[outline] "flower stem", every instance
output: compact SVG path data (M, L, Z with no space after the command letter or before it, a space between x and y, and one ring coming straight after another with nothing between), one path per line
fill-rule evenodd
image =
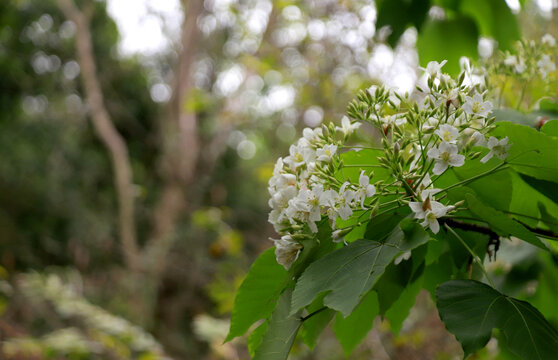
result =
M484 267L482 262L478 255L472 251L472 250L464 240L449 226L447 224L444 224L445 228L449 231L461 242L471 255L480 267L483 273L490 284L494 289L496 287L495 286Z
M443 189L438 192L439 193L445 192L453 188L458 186L467 184L473 181L483 177L489 175L498 171L504 170L508 168L508 166L504 166L506 163L503 162L494 168L485 172L472 177L468 179L463 180L454 184Z

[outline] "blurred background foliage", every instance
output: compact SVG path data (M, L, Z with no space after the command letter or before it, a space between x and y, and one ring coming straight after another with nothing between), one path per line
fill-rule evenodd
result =
M170 18L152 9L148 14L161 28L169 43L153 52L123 52L121 29L106 9L118 1L75 0L77 11L85 16L97 70L94 74L101 87L104 108L126 147L133 181L126 185L135 208L133 214L134 248L121 241L121 202L115 182L113 155L94 128L94 108L86 88L86 70L78 52L80 28L62 9L67 2L50 0L13 0L0 2L0 338L4 359L247 359L246 339L222 345L236 289L254 258L271 244L272 229L267 222L267 182L275 159L286 152L303 127L339 120L356 91L378 82L410 93L419 79L418 68L433 60L449 60L444 70L457 74L460 56L487 58L498 51L511 50L521 36L538 40L544 33L558 34L558 26L553 15L558 4L549 0L434 0L322 1L191 0L176 4L177 12ZM398 336L392 335L388 323L377 318L374 330L349 358L328 331L313 351L297 343L293 359L451 359L461 356L460 347L441 325L428 294L422 294ZM556 294L556 259L515 252L516 274L506 273L507 262L494 264L514 296L528 297L549 319L558 322L554 301ZM496 358L494 345L478 357ZM126 254L136 254L136 267L126 261ZM130 8L140 4L126 1Z

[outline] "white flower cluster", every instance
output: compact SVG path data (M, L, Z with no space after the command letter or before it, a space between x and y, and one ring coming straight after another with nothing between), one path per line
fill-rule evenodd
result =
M343 117L341 127L327 127L312 129L306 127L303 131L303 137L290 147L288 156L278 159L268 188L270 195L269 205L272 209L268 219L274 226L276 231L284 235L275 241L277 261L287 268L295 261L302 246L299 242L308 233L318 233L317 222L321 221L323 216L327 216L333 229L335 229L337 218L348 219L353 213L353 209L359 207L364 208L366 200L374 195L376 190L370 183L370 178L362 171L357 185L347 181L341 184L332 177L338 162L338 152L341 141L335 138L336 132L346 138L362 125L357 122L351 122L348 117Z
M353 227L337 228L338 217L347 221L355 212L364 213L370 211L368 219L378 211L391 211L408 204L416 219L436 233L440 230L438 219L455 210L457 204L443 204L443 190L433 188L433 182L449 168L464 166L467 157L476 158L475 146L486 146L490 151L480 160L485 163L494 156L504 160L510 145L507 138L499 140L493 137L487 139L486 135L492 127L493 120L489 117L493 107L481 85L464 85L465 73L457 81L442 72L443 63L432 62L424 69L428 88L424 91L424 101L420 104L384 88L375 86L359 96L359 101L349 107L349 117L343 117L341 127L332 126L315 129L304 129L302 138L290 147L288 156L278 159L269 186L271 212L268 219L282 237L275 241L277 261L288 269L297 258L302 248L301 240L312 238L318 231L318 222L327 219L332 229L334 241L340 241ZM391 180L371 184L369 175L361 168L358 183L336 177L337 171L344 166L339 155L350 135L366 121L379 130L382 139L383 153L377 161L391 173ZM336 139L336 134L342 134L343 140Z
M503 62L504 68L518 75L523 75L528 78L538 74L543 79L556 70L556 65L553 53L556 49L556 40L551 34L545 34L541 39L539 44L533 41L529 41L519 42L516 48L516 54L506 52L505 57Z

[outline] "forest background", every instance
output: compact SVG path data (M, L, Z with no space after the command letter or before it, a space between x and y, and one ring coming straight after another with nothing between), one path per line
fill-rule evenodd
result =
M267 222L267 184L276 158L285 154L303 127L339 121L356 91L381 82L402 92L412 91L421 74L416 66L448 58L445 70L457 73L461 55L478 59L509 48L520 38L537 39L547 33L558 35L555 1L453 0L318 1L192 0L174 4L166 12L148 6L135 36L144 51L135 51L121 22L137 13L138 3L129 1L11 0L0 3L0 331L2 355L9 359L130 359L247 359L246 338L223 345L235 292L254 258L272 244L273 229ZM411 316L397 337L381 319L350 359L449 359L462 354L458 343L445 330L427 293L420 295ZM330 330L321 337L315 351L297 343L292 359L347 359ZM152 34L160 36L156 46L148 47ZM491 357L490 348L480 356ZM521 284L528 288L530 277Z

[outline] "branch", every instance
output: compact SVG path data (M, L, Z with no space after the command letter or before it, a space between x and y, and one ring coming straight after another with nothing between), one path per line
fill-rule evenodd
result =
M115 127L104 104L103 94L97 75L91 33L89 26L89 16L78 9L72 0L58 0L58 5L67 18L76 24L76 38L77 56L81 69L81 75L86 97L91 113L91 119L96 133L107 149L111 157L119 208L118 213L118 219L119 231L124 259L127 267L133 270L138 270L141 266L136 237L134 217L134 199L132 173L128 151L124 140Z
M446 218L441 220L443 223L447 224L452 227L468 231L472 231L488 235L491 240L493 239L497 240L501 236L489 228L484 226L479 225L460 221L449 218ZM548 230L538 228L534 228L516 219L513 219L522 225L534 234L545 237L549 237L558 239L558 235Z
M154 230L148 242L144 256L149 263L149 270L155 282L164 271L166 257L171 248L179 217L186 207L185 188L193 183L199 155L199 145L196 114L184 105L190 96L194 86L193 79L191 75L194 62L197 57L200 33L196 20L203 11L203 0L190 0L188 5L182 27L181 46L173 87L173 96L169 104L168 116L162 124L162 138L163 152L161 160L162 177L165 183L162 193L154 212Z

